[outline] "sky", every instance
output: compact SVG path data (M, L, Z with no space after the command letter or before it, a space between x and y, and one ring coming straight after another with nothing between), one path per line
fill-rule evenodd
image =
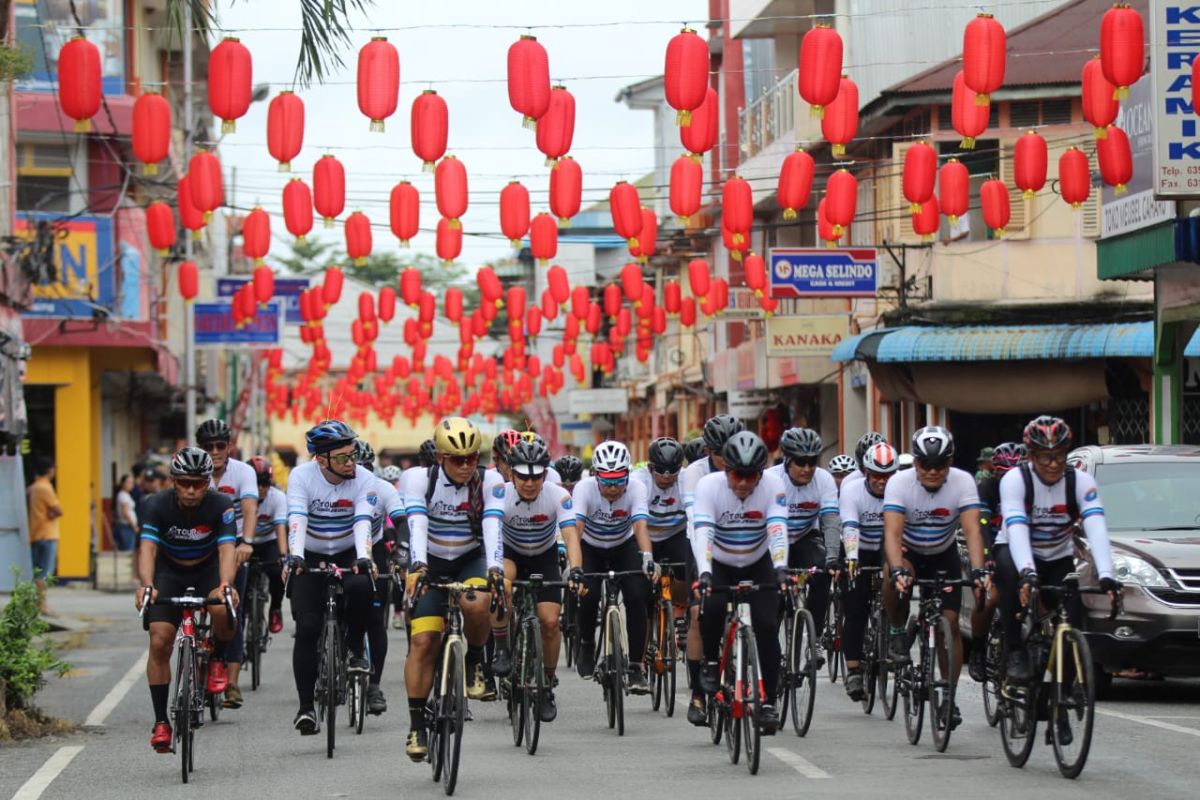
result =
M313 162L328 152L342 160L347 174L347 214L360 209L372 220L374 249L404 252L388 227L388 196L398 180L413 181L422 195L421 234L412 244L413 251L433 252L437 217L431 173L424 173L409 144L411 102L424 89L433 88L448 101L450 119L448 154L456 155L468 168L470 201L460 262L472 267L512 253L499 231L499 191L511 180L521 180L530 191L534 215L547 208L549 173L531 130L522 127L520 115L508 104L505 53L521 34L534 34L548 51L552 83L563 83L576 98L576 128L571 152L584 173L584 207L605 197L616 180L635 180L654 168L653 113L614 102L620 88L662 73L666 44L685 22L705 35L706 0L608 0L604 3L463 0L453 3L377 0L367 17L353 18L353 42L342 54L346 67L333 70L324 84L298 91L307 106L304 146L290 173L280 173L266 149L267 101L256 103L221 142L219 151L228 182L236 166L236 185L226 183L226 201L247 208L258 203L272 214L272 255L285 256L290 252L281 206L281 188L294 175L311 184ZM238 36L253 54L253 83L270 83L270 97L291 87L300 40L298 4L291 0L217 0L218 25L227 35ZM399 49L401 67L400 104L383 133L372 133L356 102L357 50L374 35L385 35ZM341 224L332 232L344 250ZM318 220L314 233L325 235Z

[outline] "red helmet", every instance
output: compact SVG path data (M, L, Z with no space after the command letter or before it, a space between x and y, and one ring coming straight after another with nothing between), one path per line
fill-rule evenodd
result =
M1060 418L1048 415L1042 415L1028 422L1024 430L1023 439L1024 443L1029 450L1054 450L1067 447L1071 444L1072 433L1068 424Z
M254 456L249 462L256 474L257 483L260 485L273 485L273 468L270 462L264 456Z

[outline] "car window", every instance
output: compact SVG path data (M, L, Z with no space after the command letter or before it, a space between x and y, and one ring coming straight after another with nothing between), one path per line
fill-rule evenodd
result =
M1194 537L1200 524L1200 463L1172 462L1135 462L1119 464L1098 464L1093 471L1099 485L1108 528L1115 530L1144 530L1156 528L1179 528L1175 531L1165 530L1155 534L1164 537Z

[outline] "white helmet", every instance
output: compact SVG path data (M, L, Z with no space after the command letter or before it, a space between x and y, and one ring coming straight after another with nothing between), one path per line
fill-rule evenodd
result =
M401 478L402 470L397 465L390 465L383 468L381 477L385 480L393 483Z
M898 464L901 471L913 468L914 456L910 453L906 452L900 454L898 458Z
M879 442L869 447L863 455L863 471L879 474L890 474L896 472L899 466L899 460L895 449L885 442Z
M592 472L599 477L619 477L623 474L628 474L631 466L631 456L626 446L619 442L610 440L602 443L594 449L592 457Z

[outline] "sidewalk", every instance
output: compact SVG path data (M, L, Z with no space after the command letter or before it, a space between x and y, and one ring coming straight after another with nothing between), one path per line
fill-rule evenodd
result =
M45 618L53 631L77 631L100 624L108 625L118 620L128 621L135 615L133 590L117 592L94 591L88 583L78 582L61 586L50 587L47 594L47 605L54 615ZM10 593L0 593L0 609L6 607L11 598Z

